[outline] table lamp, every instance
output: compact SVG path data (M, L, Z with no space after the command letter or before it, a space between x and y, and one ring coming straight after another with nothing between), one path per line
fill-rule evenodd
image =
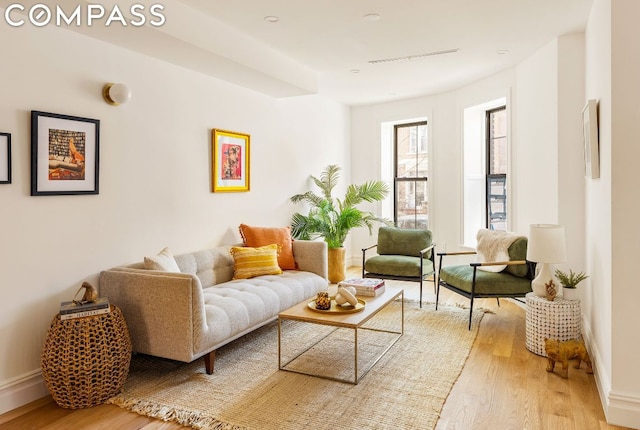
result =
M565 231L564 226L548 224L532 224L530 226L527 250L527 260L539 264L539 271L532 283L532 291L538 296L545 297L547 294L545 284L554 279L551 265L555 263L561 263L566 261Z

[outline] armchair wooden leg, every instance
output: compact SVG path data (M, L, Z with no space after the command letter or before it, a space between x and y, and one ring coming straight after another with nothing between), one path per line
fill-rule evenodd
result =
M215 354L215 350L214 350L204 355L205 366L206 372L209 375L213 374L214 368Z

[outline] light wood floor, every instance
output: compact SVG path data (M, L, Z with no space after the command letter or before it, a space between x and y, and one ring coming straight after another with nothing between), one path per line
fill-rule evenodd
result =
M521 306L508 300L502 300L499 308L494 300L476 300L476 309L481 307L487 310L481 324L479 333L463 371L445 404L436 429L489 429L494 430L519 429L576 429L624 429L606 423L593 375L586 374L584 367L578 370L569 367L569 378L565 380L554 373L545 372L546 359L529 352L525 347L525 311ZM0 430L13 429L57 429L166 430L184 429L185 427L172 423L167 423L138 415L112 405L102 405L87 409L69 410L58 407L49 396L0 416ZM442 289L439 303L454 306L469 306L465 298ZM418 299L418 283L398 282L405 290L405 298ZM423 301L434 303L433 283L425 283ZM347 276L358 276L360 268L350 268Z

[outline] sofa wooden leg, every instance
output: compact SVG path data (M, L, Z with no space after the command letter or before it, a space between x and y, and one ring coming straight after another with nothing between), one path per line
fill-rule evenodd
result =
M215 354L215 350L214 350L204 355L205 366L206 372L209 375L213 374L214 368Z

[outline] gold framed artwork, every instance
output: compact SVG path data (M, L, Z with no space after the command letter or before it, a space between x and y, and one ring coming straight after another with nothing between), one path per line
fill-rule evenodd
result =
M249 191L250 187L250 135L226 130L216 129L212 129L212 192L238 192Z

